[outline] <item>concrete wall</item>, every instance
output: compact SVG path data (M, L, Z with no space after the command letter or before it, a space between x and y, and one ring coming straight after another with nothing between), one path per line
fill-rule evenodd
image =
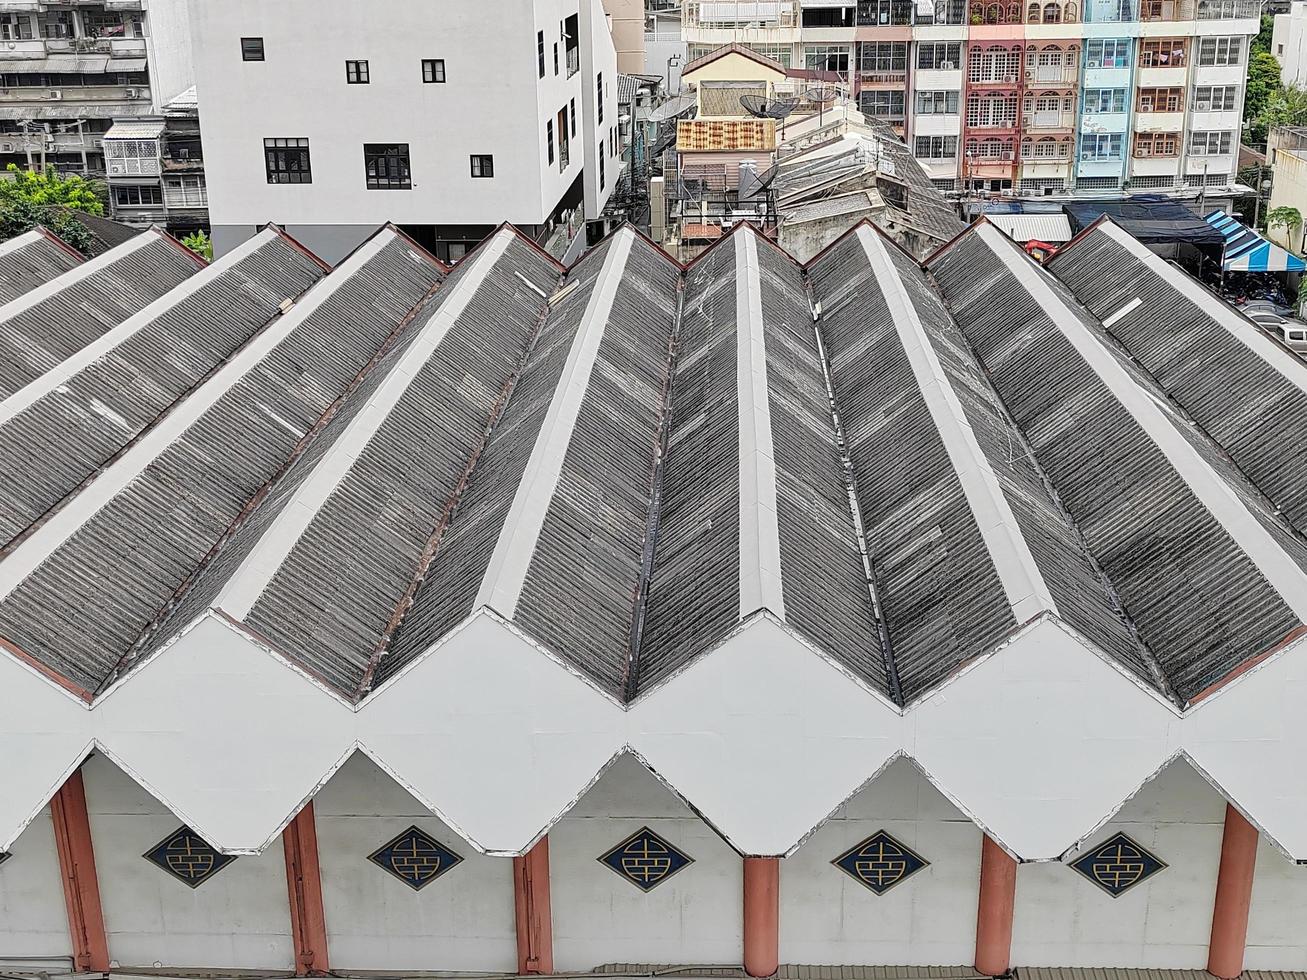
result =
M194 890L141 856L178 829L184 823L104 756L96 754L82 768L111 960L124 966L288 970L293 966L284 853L279 842L262 855L239 857ZM196 778L203 778L203 771L197 767Z
M1273 165L1273 181L1268 211L1281 207L1293 207L1307 218L1307 151L1288 149L1279 146L1282 139L1288 147L1293 145L1286 132L1278 130L1271 133L1268 149L1268 159ZM1267 237L1276 243L1296 251L1302 251L1304 232L1302 226L1291 231L1281 224L1267 228Z
M634 758L623 755L550 833L551 886L555 963L559 971L586 970L605 963L623 962L740 964L742 956L742 859ZM597 859L645 826L694 859L694 863L645 894Z
M1177 760L1143 788L1089 843L1091 847L1122 831L1170 866L1115 899L1066 865L1054 862L1022 865L1018 873L1012 962L1018 966L1147 967L1202 969L1206 962L1226 802L1187 762Z
M479 855L364 755L357 753L337 772L315 799L324 902L332 965L335 970L515 972L516 942L511 859ZM418 892L370 861L368 856L411 826L417 826L464 860Z
M617 68L624 74L639 74L644 72L645 50L644 29L645 25L644 0L604 0L603 7L609 19L613 41L617 52Z
M979 829L929 784L913 764L901 758L844 805L791 856L781 863L781 961L786 963L823 964L962 965L973 961L981 837ZM831 863L856 845L881 830L916 851L930 865L879 896Z
M66 964L72 953L50 811L47 806L15 842L8 859L0 863L0 969L19 969L23 964L13 961L34 959L51 960L51 968Z
M1281 64L1281 79L1284 84L1302 85L1307 79L1307 5L1293 2L1288 13L1276 14L1274 18L1271 52Z
M162 106L196 84L192 53L192 41L187 0L146 0L149 39L147 45L152 98L155 112L161 111Z
M1290 861L1263 838L1260 843L1254 880L1245 965L1246 970L1275 970L1298 971L1307 970L1307 942L1304 937L1304 911L1307 907L1307 868Z
M212 224L221 229L273 221L290 226L375 227L391 219L402 224L542 224L592 158L592 141L573 142L569 168L547 162L545 123L575 98L582 112L582 95L595 85L584 70L569 78L561 45L559 74L553 72L553 50L563 19L582 10L577 0L509 0L489 16L483 0L447 0L437 8L404 0L376 0L363 11L351 0L194 0L191 21ZM365 180L363 143L409 143L413 186L411 190L368 190ZM312 158L312 184L268 184L264 163L263 138L309 138ZM445 59L447 82L424 85L420 65L425 57ZM240 37L264 37L266 61L242 62ZM369 60L370 84L346 85L345 60ZM472 154L491 154L496 162L494 179L472 178L469 161ZM537 29L546 35L546 74L537 77ZM599 26L606 49L600 60L616 57L600 7ZM216 253L237 234L224 232L215 239Z

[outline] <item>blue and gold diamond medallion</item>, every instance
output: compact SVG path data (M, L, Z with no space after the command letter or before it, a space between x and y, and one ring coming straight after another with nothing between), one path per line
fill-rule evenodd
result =
M192 888L196 888L236 859L232 856L221 854L187 827L183 826L142 856Z
M599 858L600 862L643 891L648 892L691 864L694 859L686 855L645 827Z
M854 879L878 895L882 895L893 887L927 866L929 862L881 830L831 862Z
M1126 891L1167 867L1165 863L1124 834L1118 833L1071 864L1072 868L1114 897L1118 897Z
M383 846L369 857L372 861L415 890L420 890L446 873L464 859L450 850L414 825Z

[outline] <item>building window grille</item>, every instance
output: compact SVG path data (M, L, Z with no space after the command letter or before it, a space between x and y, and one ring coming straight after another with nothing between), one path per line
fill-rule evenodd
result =
M494 178L494 165L493 156L489 155L472 155L470 159L471 163L471 176L474 178Z
M544 32L540 31L537 35L538 63L538 74L539 78L544 79L546 72L546 45Z
M597 74L596 81L597 105L597 120L601 125L604 121L604 95L603 74L601 72Z
M364 144L366 184L367 189L386 189L406 190L412 188L409 148L409 144Z
M242 57L244 61L265 61L264 39L261 37L243 37L241 40Z
M957 136L919 136L915 138L914 154L917 158L930 160L953 159L957 154Z
M1199 156L1227 155L1232 152L1233 136L1232 132L1206 132L1200 131L1191 133L1189 151L1190 155Z
M1236 109L1238 96L1238 90L1236 86L1197 86L1194 91L1194 111L1232 111Z
M1204 67L1223 66L1236 66L1242 63L1242 55L1243 39L1239 37L1205 37L1200 40L1199 57L1199 65Z
M569 105L570 133L573 138L577 133L577 127L576 104L575 99L571 99Z
M1140 90L1138 110L1142 112L1179 112L1183 106L1183 89L1177 88L1151 88Z
M157 185L122 185L114 187L115 205L119 207L146 207L163 205L162 189Z
M930 91L916 91L916 113L924 115L957 114L959 110L959 92L955 90L946 90Z
M221 854L187 827L182 827L143 855L148 860L191 888L196 889L236 859L232 856Z
M348 84L370 84L369 67L369 62L366 60L350 60L345 63Z
M427 84L442 84L446 82L445 61L441 59L424 59L422 62L423 82Z
M1139 158L1162 157L1175 157L1179 155L1180 137L1179 133L1153 133L1137 133L1135 138L1134 157Z
M312 183L309 141L307 138L273 138L264 140L265 160L268 184L303 184Z
M604 190L606 181L605 170L605 162L604 143L602 139L598 145L598 151L597 155L598 165L599 187L601 191Z
M961 63L961 46L959 42L924 42L917 45L917 65L918 69L957 70Z
M554 126L552 121L546 121L547 155L548 162L551 166L555 161L554 132Z

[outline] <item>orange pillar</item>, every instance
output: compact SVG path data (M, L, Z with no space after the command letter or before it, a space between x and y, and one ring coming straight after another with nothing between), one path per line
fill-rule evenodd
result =
M745 857L743 873L744 890L743 899L743 962L746 973L753 977L770 977L776 973L779 965L779 887L780 859L775 857Z
M520 974L549 974L553 972L552 930L548 836L539 841L526 855L513 858L515 906L518 947L518 970Z
M1207 971L1224 980L1232 980L1242 974L1259 833L1233 806L1227 805L1213 915Z
M110 964L83 780L79 770L72 774L50 802L55 839L63 886L76 972L108 972Z
M983 834L976 942L975 967L977 972L996 977L1009 973L1013 927L1017 866L1017 862L987 835Z
M297 976L323 976L329 972L328 945L313 804L309 801L283 832L292 936L296 956L295 971Z

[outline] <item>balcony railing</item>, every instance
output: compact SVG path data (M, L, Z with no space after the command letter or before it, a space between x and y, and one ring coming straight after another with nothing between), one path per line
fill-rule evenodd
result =
M1168 22L1193 20L1195 16L1195 7L1194 0L1142 0L1139 13L1140 20L1146 22Z
M1074 66L1045 66L1041 65L1034 68L1026 68L1025 79L1028 84L1042 86L1075 85L1078 80L1078 69Z
M797 0L717 0L692 0L683 7L683 26L704 29L781 29L798 27L801 23L801 10Z

